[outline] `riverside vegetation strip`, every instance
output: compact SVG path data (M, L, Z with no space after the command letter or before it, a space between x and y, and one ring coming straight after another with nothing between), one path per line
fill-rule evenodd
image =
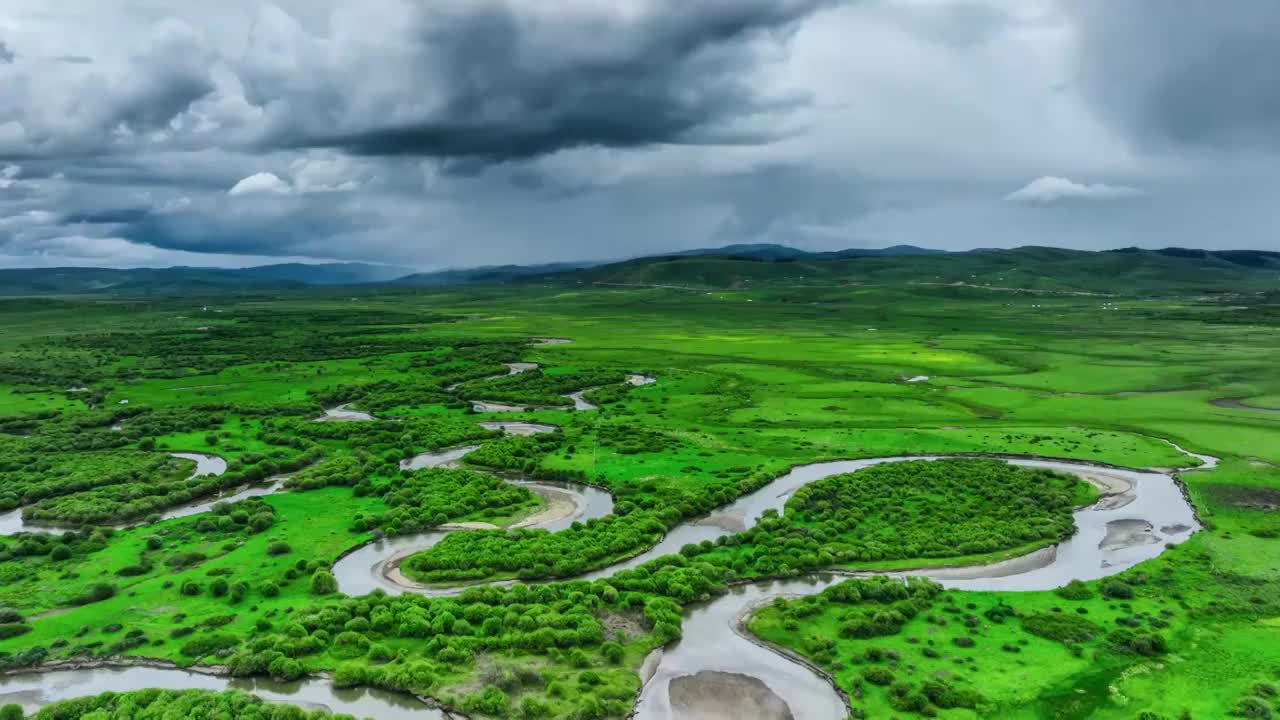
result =
M11 504L65 524L116 522L95 509L142 519L199 497L291 472L285 492L197 515L120 530L81 530L56 539L4 537L5 664L16 669L66 657L140 656L282 678L329 670L338 684L379 686L428 697L477 717L620 717L630 712L643 656L681 634L681 609L744 579L824 567L913 567L1023 551L1063 535L1061 511L1088 499L1064 479L1053 496L1025 496L1031 485L994 488L981 478L1016 478L989 461L947 461L978 469L967 476L892 468L899 502L830 516L812 503L858 491L856 480L830 479L798 494L778 519L596 583L569 579L645 549L673 527L713 511L797 465L828 459L957 452L1032 454L1142 467L1186 466L1189 460L1157 437L1224 458L1218 468L1184 475L1206 527L1173 552L1121 575L1135 597L1107 598L1102 581L1085 584L1091 598L1070 603L1050 593L939 592L895 634L861 646L822 610L752 624L767 639L809 654L852 694L859 712L913 712L1010 717L1218 717L1263 703L1276 665L1276 561L1277 425L1267 414L1213 406L1212 398L1275 396L1280 380L1267 358L1280 344L1270 310L1189 298L1143 298L1104 314L1090 298L991 299L979 291L846 289L720 291L707 295L649 290L545 291L527 288L460 293L179 300L6 300L0 369L15 412L0 420L0 457ZM474 588L453 597L337 597L329 570L340 555L380 534L408 534L455 522L513 523L537 510L538 499L488 475L443 469L401 472L399 461L424 451L479 444L463 461L476 467L598 484L614 494L614 515L562 531L460 532L410 562L434 582L524 579L561 582ZM567 407L563 394L588 389L595 411L538 410L514 416L471 413L472 400ZM1031 632L1049 613L1082 616L1103 630L1068 645ZM224 456L228 472L195 484L164 453L183 451ZM915 659L929 628L960 629L975 645ZM490 420L537 422L559 430L521 438L480 426ZM345 404L381 420L316 424L323 408ZM894 674L887 686L868 682L861 672L875 666ZM507 376L508 362L538 362L539 371ZM1129 645L1115 630L1160 638ZM1008 515L1023 500L1045 514ZM641 387L624 382L638 372L659 380ZM538 337L573 338L570 344L533 345ZM916 626L932 612L951 624ZM965 509L959 526L945 509Z

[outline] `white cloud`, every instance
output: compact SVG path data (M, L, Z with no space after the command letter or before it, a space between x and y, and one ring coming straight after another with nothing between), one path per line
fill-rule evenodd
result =
M228 195L233 196L251 194L289 194L293 191L291 185L273 173L269 172L259 172L244 178L239 181L228 191Z
M1074 200L1116 200L1137 197L1145 194L1140 190L1131 186L1111 185L1101 183L1089 184L1078 183L1066 178L1051 176L1042 176L1006 196L1007 201L1018 203L1045 205Z
M21 171L21 166L11 164L0 169L0 189L6 189L18 183L18 176Z

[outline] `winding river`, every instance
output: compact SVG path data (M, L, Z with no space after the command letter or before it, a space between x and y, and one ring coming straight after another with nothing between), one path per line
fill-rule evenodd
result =
M325 709L335 713L348 713L359 718L370 717L382 720L446 720L452 716L422 703L409 695L373 689L334 689L326 679L315 678L291 682L279 682L262 679L235 679L177 669L135 666L129 667L55 670L46 672L0 676L0 705L12 703L22 706L25 711L32 712L49 703L78 697L148 688L172 689L239 690L251 693L269 702L294 704L310 710Z
M800 578L742 585L709 602L686 609L682 640L653 657L634 717L643 720L687 718L697 711L687 705L689 698L713 698L729 709L735 701L754 703L725 715L751 716L762 691L795 720L834 720L845 717L844 701L823 677L743 635L739 623L752 608L779 596L815 593L854 573L819 573ZM909 574L927 576L951 588L973 590L1047 591L1075 579L1092 580L1112 575L1161 553L1171 543L1182 542L1200 527L1175 478L1165 472L1124 469L1082 462L997 456L1015 465L1072 473L1096 485L1104 496L1095 504L1074 512L1077 533L1057 545L1013 559L979 566L915 571ZM797 488L824 478L890 462L943 459L948 455L892 457L800 465L763 487L705 517L677 526L652 548L632 558L582 577L596 580L675 552L685 545L750 529L769 509L780 511ZM442 595L457 593L460 589L417 586L395 570L399 559L434 545L448 534L444 530L367 545L339 561L334 568L341 592L358 595L380 587L386 591ZM579 512L575 517L598 517L608 509L602 501L595 511ZM759 692L743 694L743 679L764 686ZM566 526L565 518L541 527L553 530ZM1211 468L1215 458L1189 453Z
M753 608L780 596L817 593L857 572L827 572L792 579L744 584L713 600L686 608L682 640L650 656L634 717L640 720L669 720L699 716L711 702L717 717L762 717L801 720L841 720L847 716L844 700L823 676L751 638L741 627ZM1125 469L1091 463L995 455L1013 464L1072 473L1097 486L1103 495L1096 504L1074 511L1076 534L1057 545L1008 560L977 566L931 569L901 573L928 577L950 588L985 591L1029 591L1054 589L1074 579L1090 580L1110 576L1160 554L1169 544L1182 542L1201 527L1176 480L1169 472ZM363 690L335 690L323 678L294 683L236 680L173 669L132 667L84 670L56 670L38 674L0 677L0 703L15 702L31 709L55 700L103 691L151 687L242 688L270 700L382 718L446 718L450 715L402 694ZM740 532L755 525L767 510L782 511L791 494L808 483L884 463L957 457L935 454L818 463L796 467L766 485L707 516L681 524L644 553L581 577L596 580L678 551L684 545ZM392 594L409 592L432 596L456 594L464 587L425 587L406 578L398 570L400 559L431 547L452 532L490 526L480 523L461 523L428 533L373 541L347 554L332 566L341 593L360 596L379 588ZM503 478L538 493L547 501L545 510L515 526L559 531L578 521L607 516L614 510L611 495L593 487ZM419 454L401 462L404 469L456 466L476 445ZM515 434L551 432L555 427L521 422L487 422L483 426ZM209 508L216 500L170 511L189 515ZM1174 448L1201 461L1201 468L1214 466L1217 459ZM631 384L648 384L651 378L629 375ZM240 491L264 495L277 485Z
M398 567L400 560L409 555L432 547L454 530L489 529L492 525L464 523L446 526L434 531L379 540L364 545L342 557L332 567L340 592L350 595L363 595L380 588L390 594L409 592L433 596L454 595L466 588L455 586L434 588L418 584L400 574ZM561 483L504 478L506 482L525 487L542 497L546 504L545 510L511 527L544 529L550 531L562 530L576 522L605 517L613 513L613 500L610 494L597 488L571 483ZM403 469L418 469L432 467L456 467L464 456L479 446L464 446L416 455L400 462Z

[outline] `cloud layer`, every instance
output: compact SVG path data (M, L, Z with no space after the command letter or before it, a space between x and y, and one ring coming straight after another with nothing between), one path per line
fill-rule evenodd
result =
M780 242L816 249L908 243L949 248L1029 244L1105 247L1136 244L1275 248L1280 212L1266 190L1280 180L1280 87L1266 71L1280 60L1280 6L1266 0L1241 0L1229 9L1195 1L1019 0L608 0L474 0L337 2L333 0L228 0L222 3L8 0L0 15L0 264L237 264L295 258L385 261L421 267L606 258L735 242Z
M1017 203L1046 205L1075 200L1090 201L1118 200L1137 197L1143 194L1140 190L1129 186L1110 185L1102 183L1088 184L1077 183L1069 179L1051 176L1042 176L1006 196L1006 200Z

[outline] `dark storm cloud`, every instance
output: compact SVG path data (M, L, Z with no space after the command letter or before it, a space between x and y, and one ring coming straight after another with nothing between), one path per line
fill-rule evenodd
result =
M147 218L151 213L151 208L137 207L116 208L69 213L63 216L62 221L66 224L72 225L77 224L104 225L137 223Z
M441 93L430 111L402 122L386 123L379 116L343 132L272 139L294 147L336 147L358 155L417 155L449 158L466 157L497 161L533 157L575 147L633 148L665 143L761 142L761 133L743 129L740 122L788 108L796 98L766 98L751 84L751 71L760 63L758 41L775 40L793 24L834 0L721 0L697 2L656 1L632 18L598 13L550 13L531 18L528 6L476 2L450 14L423 9L413 52L419 76L405 91L404 102L418 102L421 87L433 87Z
M1086 91L1106 118L1119 122L1139 143L1220 146L1280 144L1280 86L1275 73L1280 64L1280 3L1273 0L1234 0L1225 4L1197 0L1163 0L1159 3L1106 0L1092 0L1068 6L1079 12L1082 45L1083 77Z
M13 62L16 57L15 53L9 48L3 40L0 40L0 64L8 64Z
M210 253L239 253L269 256L301 254L327 243L341 254L339 237L366 227L374 221L357 210L326 201L295 200L282 204L270 202L244 204L220 199L212 205L171 212L150 212L118 229L115 233L131 241L162 249Z

